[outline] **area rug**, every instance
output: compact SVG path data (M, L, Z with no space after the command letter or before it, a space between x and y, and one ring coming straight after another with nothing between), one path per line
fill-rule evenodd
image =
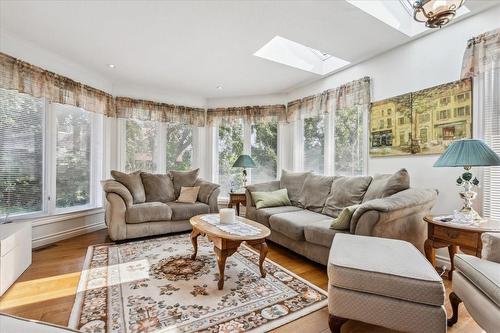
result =
M326 306L327 302L327 293L268 259L265 260L266 278L261 278L259 270L259 254L243 244L226 262L224 290L217 290L218 270L212 244L202 237L198 237L198 254L196 260L191 260L192 246L189 235L185 234L120 244L89 246L69 324L70 327L85 332L99 333L170 332L215 332L219 333L266 332Z

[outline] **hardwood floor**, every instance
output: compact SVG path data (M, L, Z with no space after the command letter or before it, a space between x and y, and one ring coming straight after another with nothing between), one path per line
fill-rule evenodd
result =
M106 230L102 230L55 243L47 247L33 251L33 263L7 292L0 299L0 311L22 317L63 325L67 325L86 251L89 245L110 242ZM277 245L270 243L267 257L320 287L326 290L328 282L325 267L314 263ZM330 332L328 326L328 310L324 308L272 331L274 333L293 332L316 333L325 333ZM476 333L483 332L466 312L465 308L461 304L458 323L447 332L454 333ZM390 332L389 330L354 321L349 321L342 327L342 332L360 333L365 332L375 333ZM449 295L451 285L449 281L445 281L446 290ZM450 314L450 306L447 298L446 307Z

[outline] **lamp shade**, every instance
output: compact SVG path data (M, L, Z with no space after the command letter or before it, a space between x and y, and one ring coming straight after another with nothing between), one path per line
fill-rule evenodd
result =
M466 166L470 167L475 166L496 166L500 165L500 157L489 147L481 140L471 139L461 139L463 140L458 140L451 143L446 150L435 163L433 167L462 167Z
M256 165L252 158L248 155L240 155L233 165L232 167L252 168L255 168L256 166Z

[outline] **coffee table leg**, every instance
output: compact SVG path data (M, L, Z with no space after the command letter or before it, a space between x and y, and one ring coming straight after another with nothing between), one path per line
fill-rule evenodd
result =
M191 240L193 247L194 251L191 257L192 260L196 260L195 259L197 255L197 252L198 248L197 239L200 234L197 230L193 228L192 232L191 233Z
M265 241L263 241L260 245L260 250L259 265L260 271L262 278L265 278L266 276L266 272L264 268L264 262L268 252L268 247Z
M216 255L218 264L219 272L218 290L222 290L224 285L224 279L225 265L227 257L227 252L223 250L221 250L216 247L214 247L214 251Z

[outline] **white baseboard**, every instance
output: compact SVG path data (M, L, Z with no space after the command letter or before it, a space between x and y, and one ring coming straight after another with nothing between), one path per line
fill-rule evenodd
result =
M95 222L97 223L90 224L69 229L49 234L44 235L35 239L33 239L32 243L32 247L35 248L43 246L62 240L70 238L88 233L99 230L104 229L107 227L104 222Z
M446 266L447 270L448 269L451 267L451 263L449 258L448 256L436 255L436 265L439 267Z

